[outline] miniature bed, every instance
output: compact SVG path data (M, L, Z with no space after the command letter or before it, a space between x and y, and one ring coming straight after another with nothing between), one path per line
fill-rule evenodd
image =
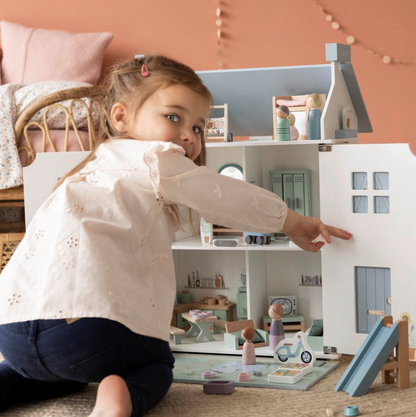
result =
M14 164L0 166L0 177L6 181L0 183L0 209L7 210L3 216L3 221L0 225L0 239L1 261L0 272L7 263L24 234L24 195L22 181L22 168L31 164L39 152L62 152L87 151L91 149L95 143L98 124L100 87L89 85L85 83L47 82L24 87L14 92L15 110L18 115L14 124L12 135L15 141L9 149L12 160L13 144L15 155ZM12 180L17 183L15 187L7 188ZM9 136L3 137L3 141L9 138L11 132L4 132ZM2 86L2 92L9 89L5 86ZM44 91L53 91L45 95ZM20 107L25 109L20 113ZM35 96L35 100L30 99Z

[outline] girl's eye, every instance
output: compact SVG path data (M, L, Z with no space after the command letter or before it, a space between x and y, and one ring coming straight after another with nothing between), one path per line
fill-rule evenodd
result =
M197 126L196 125L193 129L195 133L200 134L202 133L202 129L199 127Z
M175 123L179 122L179 117L176 115L170 114L166 116L167 119Z

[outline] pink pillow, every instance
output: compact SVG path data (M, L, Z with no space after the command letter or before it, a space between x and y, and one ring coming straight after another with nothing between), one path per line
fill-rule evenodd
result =
M112 33L107 32L101 33L81 33L77 34L61 31L31 28L11 22L1 21L1 34L3 54L2 66L2 83L29 84L44 81L81 81L96 84L101 73L104 52L113 37Z

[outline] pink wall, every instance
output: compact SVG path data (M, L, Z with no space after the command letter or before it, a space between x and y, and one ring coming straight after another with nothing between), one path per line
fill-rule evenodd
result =
M0 12L0 19L11 21L29 26L81 32L111 31L115 35L106 55L105 66L117 59L122 59L141 52L160 52L186 62L197 70L217 68L215 14L218 0L74 0L70 1L44 0L35 2L31 0L20 0L15 2L9 2ZM325 63L325 43L345 43L345 37L341 32L333 30L313 0L221 0L223 13L224 51L225 68L238 68L319 64ZM412 102L416 95L416 61L410 65L391 64L387 65L360 46L352 46L352 60L375 132L361 135L361 143L409 142L416 149L416 139L413 128L413 121L416 115ZM416 37L416 26L413 21L416 11L416 2L410 1L351 0L341 1L322 0L321 4L331 13L347 32L372 49L399 59L416 59L416 51L413 44ZM410 97L410 104L405 101L405 97Z

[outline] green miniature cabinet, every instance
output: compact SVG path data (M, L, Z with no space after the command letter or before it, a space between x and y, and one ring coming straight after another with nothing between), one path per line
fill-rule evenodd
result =
M269 189L280 197L284 201L285 201L289 208L298 213L305 216L311 216L311 189L310 170L296 170L277 170L269 171Z
M237 316L238 320L247 320L248 318L247 296L247 295L246 291L241 291L240 289L236 296L237 312Z

